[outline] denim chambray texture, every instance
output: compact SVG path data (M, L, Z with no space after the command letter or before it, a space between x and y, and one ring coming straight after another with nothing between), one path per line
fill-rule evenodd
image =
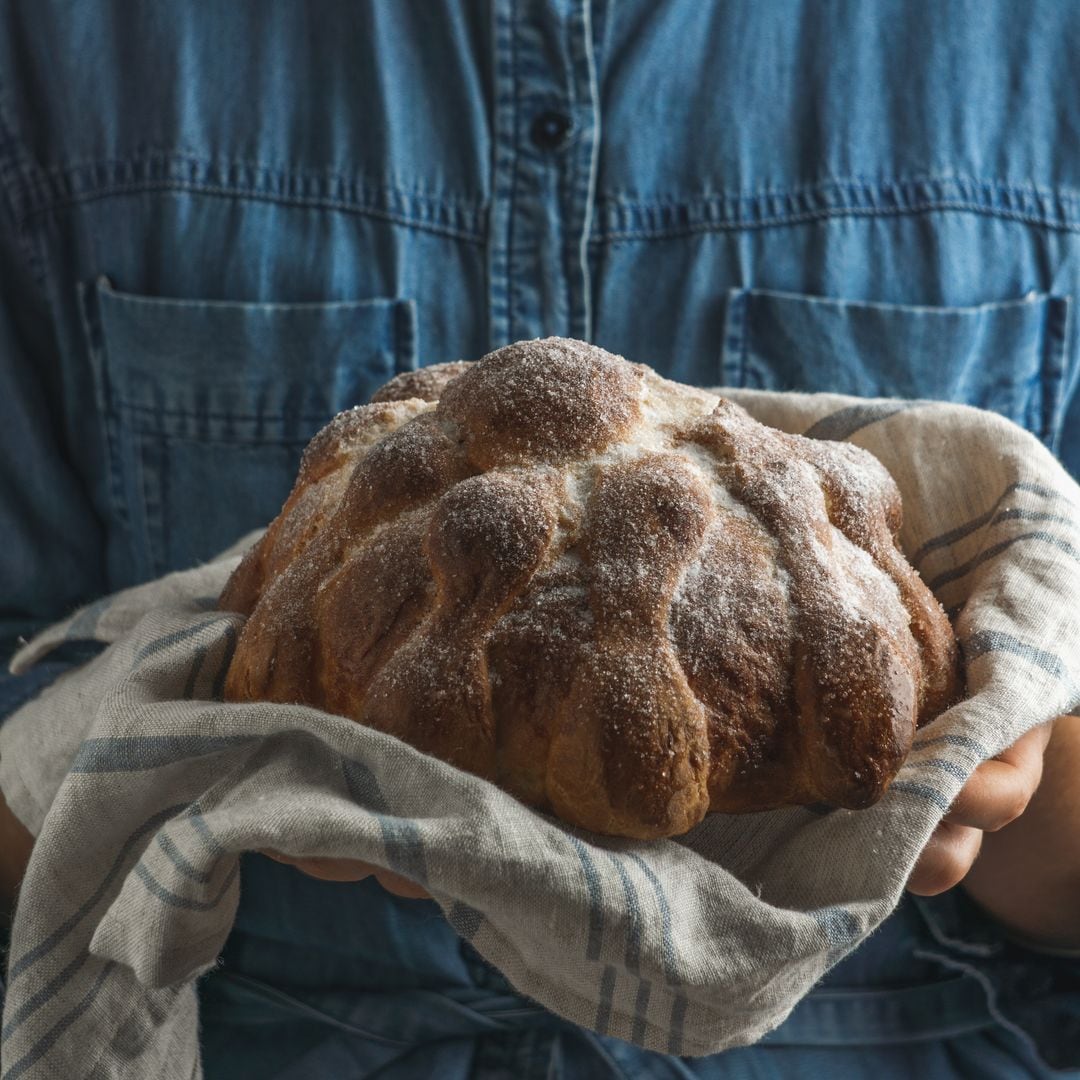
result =
M1080 8L1066 0L866 0L862 3L530 0L191 4L12 1L0 15L0 641L8 652L16 639L99 595L205 558L275 513L290 485L304 441L338 409L363 401L391 373L434 362L474 357L515 339L552 334L580 336L690 383L952 399L999 410L1030 429L1080 473L1077 299L1080 287ZM0 682L0 712L37 689L40 677ZM532 136L544 112L570 120L558 146ZM443 923L430 920L431 954L455 946ZM387 972L402 967L389 932ZM372 910L397 905L372 892Z

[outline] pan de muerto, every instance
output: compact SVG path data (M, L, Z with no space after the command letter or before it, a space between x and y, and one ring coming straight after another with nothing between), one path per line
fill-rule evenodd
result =
M367 404L339 415L311 441L284 509L229 579L219 605L248 615L226 680L225 699L304 703L362 722L501 786L520 799L580 827L641 839L682 834L712 811L756 811L798 803L863 808L880 798L910 749L916 726L946 708L957 693L956 642L943 610L894 544L902 507L896 485L874 456L851 445L810 440L763 427L737 405L581 342L554 338L510 344L476 361L431 366L393 378Z

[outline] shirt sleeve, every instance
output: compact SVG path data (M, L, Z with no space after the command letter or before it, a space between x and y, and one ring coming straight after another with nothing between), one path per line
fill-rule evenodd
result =
M57 337L46 285L49 279L47 268L35 266L28 240L20 231L10 186L0 189L0 481L0 655L0 721L74 663L80 662L81 650L69 650L17 678L6 670L18 642L106 590L102 525L92 506L88 482L73 465L78 455L65 439L61 370ZM0 153L0 174L9 186L18 164L3 157L12 152L13 139L5 138L6 150Z

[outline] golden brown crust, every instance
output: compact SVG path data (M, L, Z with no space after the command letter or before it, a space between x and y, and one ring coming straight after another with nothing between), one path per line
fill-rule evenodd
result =
M305 702L364 722L499 784L525 801L595 831L646 838L683 834L709 811L751 811L804 802L862 808L879 798L907 755L916 726L946 707L958 691L955 639L940 607L895 545L901 505L896 486L876 458L850 445L812 441L765 428L736 405L580 342L550 339L514 344L473 363L437 365L393 378L368 405L341 415L312 441L284 510L233 575L219 603L249 615L226 681L226 699Z
M637 398L641 374L623 360L579 341L550 337L539 350L535 342L519 342L487 355L470 370L447 384L436 408L440 418L454 426L461 439L466 458L479 470L512 463L560 462L599 452L612 443L625 438L641 415Z
M392 378L376 391L370 399L372 403L386 402L416 398L429 402L435 402L440 398L448 383L472 366L475 361L455 361L450 363L435 364L398 374Z

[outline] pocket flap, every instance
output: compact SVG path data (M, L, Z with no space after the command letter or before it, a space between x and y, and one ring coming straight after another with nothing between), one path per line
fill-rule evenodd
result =
M230 441L278 441L309 437L313 428L344 408L365 402L386 379L414 365L414 302L387 298L321 303L258 303L171 299L135 295L115 290L105 277L84 289L84 304L95 360L99 405L103 412L121 411L136 429L175 436Z
M1019 299L967 307L918 306L857 301L759 289L735 289L728 294L723 363L724 382L728 385L803 392L826 391L870 397L926 398L970 404L1001 413L1035 433L1054 449L1060 436L1067 385L1067 340L1068 298L1034 291Z
M157 298L120 292L101 277L80 289L85 329L107 453L107 527L110 586L120 588L207 559L249 531L267 524L278 512L293 483L304 444L337 412L368 401L374 391L395 374L415 367L415 304L409 300L386 298L321 303L257 303Z

